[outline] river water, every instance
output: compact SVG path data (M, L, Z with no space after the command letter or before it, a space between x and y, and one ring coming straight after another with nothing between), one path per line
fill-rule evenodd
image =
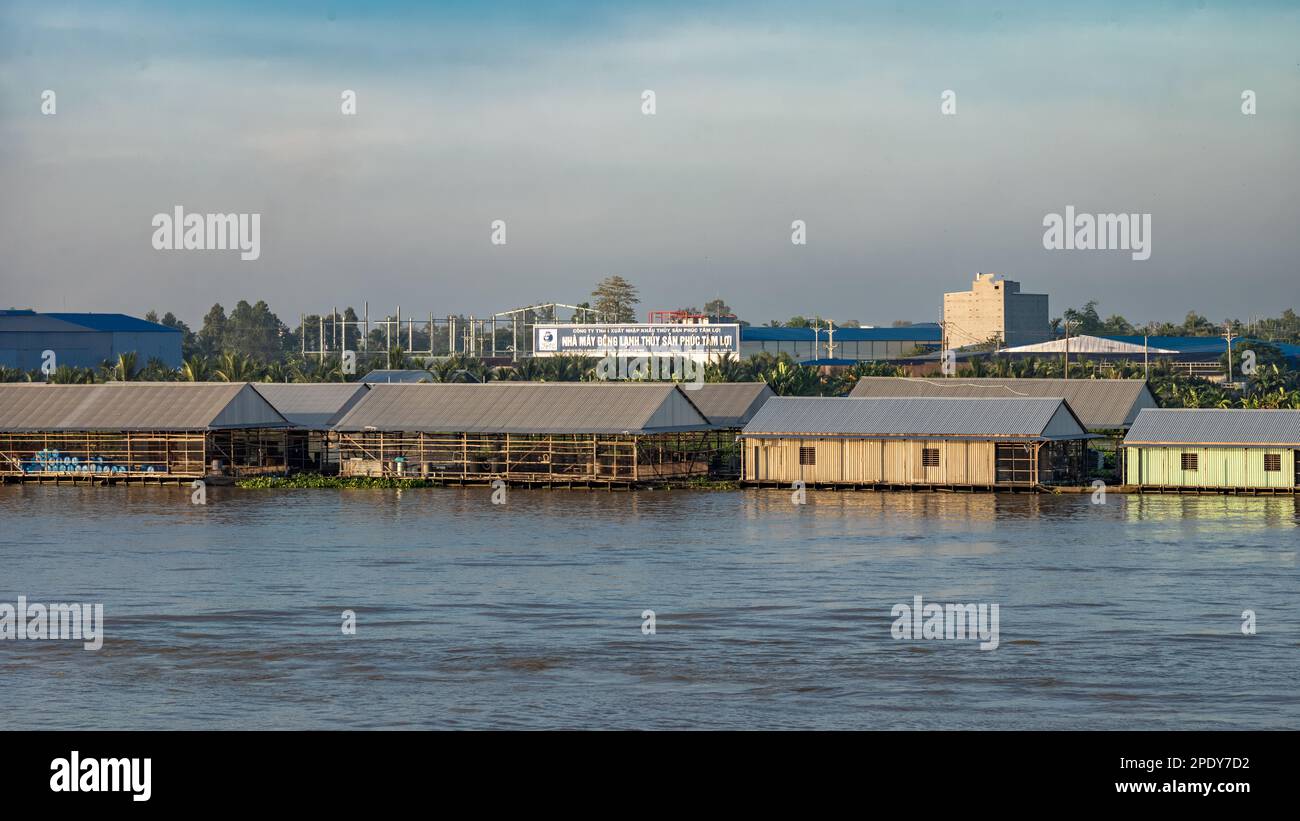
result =
M1300 515L1295 498L1110 496L1099 506L1087 496L973 495L809 492L806 506L792 504L790 491L677 492L510 491L504 505L491 504L491 489L261 491L209 488L207 506L191 505L189 488L0 487L0 602L101 602L106 636L98 652L73 641L0 640L0 675L7 695L0 728L955 728L1300 728L1300 567ZM978 640L894 639L892 610L919 595L926 602L999 605L999 646L981 651ZM1255 612L1255 635L1242 633L1245 610ZM344 610L355 612L355 635L342 631ZM645 610L654 610L654 633L643 632Z

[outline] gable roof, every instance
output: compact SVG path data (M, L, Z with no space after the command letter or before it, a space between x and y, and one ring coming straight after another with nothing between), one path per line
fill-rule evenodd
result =
M856 397L914 396L976 398L1063 397L1087 429L1092 430L1120 430L1131 425L1141 409L1156 406L1156 401L1145 380L1131 379L953 378L861 377L849 396Z
M36 383L0 383L0 431L13 432L65 431L138 431L145 430L178 431L286 427L287 421L248 383L188 383L127 382L87 385L67 385Z
M260 394L287 420L296 427L313 430L327 430L357 403L368 389L364 383L254 383L253 387Z
M775 397L766 402L744 429L741 435L758 437L844 435L872 438L918 438L941 437L972 438L1009 438L1043 440L1090 438L1066 402L1060 398L972 399L922 397L863 398Z
M375 384L334 427L341 431L399 431L540 434L633 434L710 429L714 427L675 383L594 383L490 382L480 383Z
M1143 409L1124 440L1124 445L1198 444L1259 445L1274 445L1286 447L1300 447L1300 410L1242 409Z
M1060 338L1037 343L999 349L996 353L1063 353L1067 351L1071 353L1121 355L1139 356L1145 353L1156 354L1177 354L1176 350L1161 348L1154 345L1147 346L1118 339L1088 335L1077 335L1068 339Z
M738 382L734 383L705 383L693 388L688 384L683 386L692 401L712 424L724 427L743 427L766 401L776 395L765 382Z

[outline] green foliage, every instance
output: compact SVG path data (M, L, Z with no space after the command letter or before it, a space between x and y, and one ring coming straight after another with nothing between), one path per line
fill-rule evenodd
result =
M602 321L613 323L627 323L636 321L635 307L639 302L636 288L621 276L613 275L602 280L591 294L594 300L594 306Z
M300 489L321 488L344 489L409 489L435 487L441 484L435 480L412 478L359 477L339 477L305 473L287 477L255 477L237 480L236 485L241 488L252 489Z

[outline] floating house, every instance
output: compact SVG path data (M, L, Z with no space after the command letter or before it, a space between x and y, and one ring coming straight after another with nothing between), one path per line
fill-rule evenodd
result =
M191 479L213 474L243 476L286 471L285 430L290 424L249 383L124 383L85 385L29 383L0 384L0 476L27 479L149 480Z
M459 483L486 482L499 479L512 483L572 486L623 486L708 475L717 430L680 387L671 383L566 383L492 382L488 383L376 384L333 426L343 476L421 477Z
M1123 442L1125 457L1125 483L1143 489L1183 491L1190 490L1210 490L1220 492L1295 492L1300 482L1300 410L1200 409L1143 409Z
M849 395L857 398L902 397L1015 398L1063 398L1088 430L1097 433L1126 431L1143 408L1156 408L1157 402L1144 379L1048 379L1026 378L941 378L862 377Z
M998 488L1030 488L1059 483L1077 483L1082 475L1089 433L1063 398L964 399L960 398L854 398L776 397L768 400L741 432L746 483L788 485L799 480L809 485L899 488L993 489Z
M286 432L285 458L289 470L326 474L338 473L338 448L333 446L329 432L368 390L367 385L359 383L254 383L253 388L290 423L290 428Z
M737 382L733 383L705 383L693 386L689 384L682 385L692 400L705 416L717 429L714 457L710 467L710 474L718 478L732 479L739 478L741 470L741 456L737 435L766 401L776 395L765 382Z

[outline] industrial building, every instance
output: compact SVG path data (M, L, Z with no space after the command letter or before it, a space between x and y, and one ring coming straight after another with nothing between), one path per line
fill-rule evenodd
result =
M1124 441L1126 484L1149 490L1237 492L1295 492L1300 482L1300 460L1296 459L1300 444L1300 410L1208 409L1145 409L1139 414Z
M1019 282L1003 279L992 273L978 273L970 291L945 293L943 311L947 340L947 347L951 349L984 343L996 338L1005 347L1043 342L1051 338L1048 295L1021 293Z
M343 476L420 477L458 483L488 482L497 479L519 484L557 486L631 486L650 482L707 476L717 443L717 430L679 386L671 383L575 383L493 382L478 384L376 384L333 426Z
M740 357L744 359L765 352L775 356L785 353L800 362L822 362L829 360L850 365L859 362L898 360L915 354L919 351L938 351L942 336L940 326L931 322L900 327L880 328L839 327L832 328L798 328L743 326L740 330Z
M33 383L0 383L0 475L5 478L103 481L174 480L201 478L211 475L244 476L286 472L285 430L290 424L249 383L119 383L68 385Z
M54 353L56 366L97 367L106 360L115 360L122 353L135 353L141 367L155 357L169 368L178 368L182 363L182 332L178 329L117 313L38 313L33 310L0 310L0 366L31 371L42 368L47 350Z
M747 483L788 485L799 480L809 485L881 488L994 489L1032 489L1051 484L1078 482L1082 476L1088 439L1093 438L1062 398L1017 398L1009 399L776 397L768 400L741 433L744 456L743 478Z
M1157 403L1145 380L1107 379L969 378L929 378L863 377L856 384L849 396L861 398L872 397L1047 398L1057 397L1064 398L1087 430L1096 433L1124 431L1130 427L1142 409L1156 407Z
M323 474L333 474L339 472L338 449L332 443L329 432L369 389L364 383L254 383L253 387L292 426L286 431L285 460L289 472L304 471Z

